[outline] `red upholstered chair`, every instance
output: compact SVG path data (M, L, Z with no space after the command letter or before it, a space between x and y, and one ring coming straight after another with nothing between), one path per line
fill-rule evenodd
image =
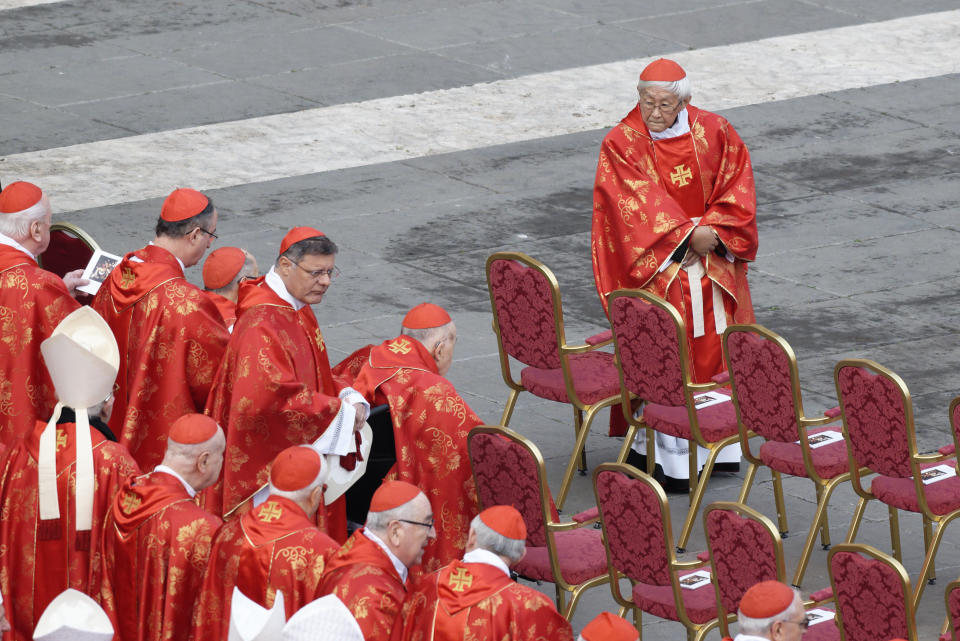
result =
M631 426L620 455L623 459L636 432L641 427L647 430L647 472L652 475L655 463L653 430L690 441L689 462L690 507L677 544L679 552L684 550L718 454L722 448L739 440L736 412L732 403L726 402L697 409L693 396L720 388L721 383L696 384L691 382L688 365L686 337L683 321L674 307L662 299L646 292L634 290L618 290L609 295L609 312L622 388L623 410ZM628 399L631 394L646 401L641 420L634 419ZM708 450L709 454L698 479L698 445Z
M947 616L943 628L943 632L938 639L941 641L960 641L960 578L947 584L944 595Z
M560 522L549 489L543 458L535 445L514 431L502 427L480 426L471 430L468 437L468 449L481 510L494 505L512 505L522 513L528 532L526 556L511 569L524 578L555 583L558 609L567 619L571 618L583 591L608 582L606 558L600 531L593 527L597 519L583 522ZM571 602L565 604L568 595Z
M522 253L500 252L491 255L485 264L493 314L493 328L497 337L503 379L511 390L501 420L501 425L508 425L520 392L528 391L537 397L573 405L575 443L568 462L557 499L557 507L563 508L579 456L581 474L586 472L585 444L592 422L599 411L619 402L620 389L612 353L597 350L611 341L602 341L592 345L570 345L566 343L560 290L555 276L544 264ZM522 364L519 382L514 378L510 362L511 357Z
M901 564L895 559L870 546L846 543L837 545L828 553L828 570L836 604L836 619L844 641L873 641L900 638L910 641L917 641L914 601L911 593L910 580Z
M889 506L891 539L894 555L898 561L902 560L898 520L898 509L918 513L922 516L926 556L917 582L915 600L919 602L928 578L935 579L934 560L947 525L960 515L960 477L954 476L929 484L924 484L920 473L941 463L956 467L956 459L944 454L917 454L911 397L903 380L890 370L866 359L841 360L834 368L835 383L843 415L843 432L848 445L853 488L860 497L847 536L847 543L854 542L867 501L876 499ZM866 468L866 473L876 473L868 490L863 483L865 472L859 468ZM932 533L933 523L938 525L936 533ZM951 415L955 414L955 405L951 405Z
M730 376L733 402L737 412L743 456L750 463L738 501L746 503L758 466L768 467L773 475L775 499L781 535L785 535L788 529L780 474L809 478L815 485L817 506L792 583L800 587L819 530L823 549L830 547L828 505L832 494L838 485L850 478L846 441L840 440L812 449L807 438L829 431L840 433L840 425L826 426L839 420L839 407L820 417L808 418L804 413L796 357L789 344L777 334L759 325L734 325L727 328L723 336L724 354ZM752 433L765 439L755 452L748 439Z
M706 506L703 519L722 636L729 636L728 623L735 620L740 600L747 589L759 582L769 580L786 581L782 541L772 521L758 512L740 503L717 502ZM832 641L840 638L839 629L830 621L822 621L811 626L804 636L805 641ZM818 608L829 610L823 607L823 601L814 600L804 604L807 609Z
M39 266L62 277L67 273L74 270L84 269L99 246L90 235L72 223L58 222L50 225L50 241L46 250L37 257ZM78 298L79 302L89 302L93 297L80 291Z
M594 486L606 547L611 590L616 601L623 609L632 608L637 629L641 630L643 612L682 623L686 629L688 640L701 639L718 625L716 595L708 582L694 590L680 587L685 577L700 570L709 569L706 560L680 562L675 557L669 508L666 495L658 483L646 474L629 465L606 462L594 469ZM628 597L621 592L620 581L625 577L633 585Z

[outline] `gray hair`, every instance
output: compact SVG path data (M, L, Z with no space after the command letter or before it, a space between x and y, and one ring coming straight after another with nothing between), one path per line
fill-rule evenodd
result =
M405 327L401 327L401 335L408 336L416 340L429 350L437 343L445 339L450 329L451 322L438 327L413 329Z
M803 606L800 593L796 588L791 588L795 596L789 607L782 612L767 618L759 619L755 619L744 615L738 610L737 616L739 632L743 634L754 635L766 634L770 629L774 623L781 621L789 621L793 617L803 612Z
M47 195L44 193L39 202L25 210L15 213L0 214L0 232L18 242L28 238L30 231L30 227L33 222L42 221L51 214L51 209Z
M514 539L503 536L485 524L478 514L471 522L470 527L476 534L476 543L478 547L510 559L511 563L515 563L524 557L526 542L521 539Z
M412 516L411 511L419 494L409 501L395 508L378 512L370 511L368 514L365 526L376 533L385 533L390 522L397 520L408 519Z
M638 84L637 88L640 93L649 88L659 88L664 89L674 94L681 100L689 99L692 94L692 88L688 75L683 78L676 81L648 81L640 80Z

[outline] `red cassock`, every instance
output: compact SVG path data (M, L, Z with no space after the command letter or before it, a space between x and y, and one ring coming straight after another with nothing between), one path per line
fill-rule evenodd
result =
M654 142L636 107L603 140L595 181L592 232L593 267L597 288L606 308L606 294L620 288L643 289L668 300L685 319L695 382L708 382L710 377L723 370L722 355L715 314L722 314L724 322L753 322L754 318L747 280L747 262L755 259L758 244L754 182L748 150L731 125L719 115L688 106L690 133ZM735 261L714 253L700 260L704 274L696 286L702 303L705 334L694 339L694 308L687 274L676 262L660 269L694 229L694 219L712 227ZM723 310L714 309L714 282L717 286Z
M478 512L476 489L468 458L467 436L471 428L483 424L457 392L452 384L439 374L434 359L419 341L405 335L372 347L352 386L373 405L388 403L394 428L397 460L385 479L406 481L420 488L431 501L438 538L425 549L422 564L413 568L414 576L432 572L463 556L470 522Z
M56 443L57 485L60 519L40 521L39 514L37 466L39 439L47 423L37 422L31 435L8 450L0 465L0 584L7 618L14 630L3 638L26 641L32 639L34 627L48 603L67 588L74 588L96 598L101 590L101 567L95 557L100 549L104 522L116 495L127 478L139 472L138 466L124 447L106 440L96 428L90 428L93 447L95 478L92 530L78 534L75 528L75 423L57 424Z
M379 546L364 535L362 530L357 530L328 561L320 589L320 595L335 594L353 614L362 631L365 641L388 641L406 595L406 588L390 559Z
M404 603L399 625L393 630L392 641L460 641L466 639L473 641L571 641L573 637L570 623L558 613L552 601L542 593L513 581L499 568L483 563L467 563L456 561L439 571L422 578Z
M246 596L266 608L272 607L278 590L283 592L286 617L290 617L300 608L321 595L319 588L326 561L337 549L337 543L315 526L300 507L288 499L271 495L262 505L223 525L214 538L210 559L194 614L193 640L198 641L222 641L228 638L231 599L234 586L238 587Z
M57 400L52 382L42 359L40 345L52 332L64 317L79 307L59 277L38 267L34 259L22 251L6 245L0 245L0 357L0 443L9 447L19 439L28 436L37 420L46 420L51 416Z
M237 315L235 302L221 295L211 291L204 292L216 306L224 322L225 327L230 328L235 324Z
M228 514L249 498L268 482L268 467L277 454L287 447L311 443L320 437L337 415L341 404L331 373L324 341L311 307L307 305L297 311L260 279L240 284L238 317L207 405L207 412L225 429L227 441L221 483L207 491L208 509ZM339 501L337 527L324 527L330 533L341 530L345 539L345 514L343 501ZM341 428L352 433L353 424ZM223 495L216 496L220 487Z
M222 522L197 506L179 479L167 473L157 471L149 474L129 478L116 496L105 526L102 556L104 578L100 602L114 623L118 641L151 641L188 639L191 632L193 607L201 587L213 536Z
M121 443L125 444L143 469L151 469L162 461L170 423L186 413L202 412L229 335L215 306L203 292L187 281L175 255L152 244L128 255L116 266L95 297L92 306L109 324L117 340L121 357L110 427Z

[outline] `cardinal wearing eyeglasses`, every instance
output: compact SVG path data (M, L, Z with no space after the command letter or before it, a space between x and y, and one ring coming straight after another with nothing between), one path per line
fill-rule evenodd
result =
M348 455L357 450L356 433L365 422L370 406L353 388L336 384L331 373L326 346L311 305L320 304L337 273L335 264L337 245L314 227L295 227L282 240L277 260L264 277L240 283L236 322L207 403L207 413L226 429L227 443L221 483L207 491L203 505L227 518L251 508L253 496L266 485L268 464L283 448L311 443L321 454ZM342 497L321 516L322 529L339 542L346 540L346 513Z

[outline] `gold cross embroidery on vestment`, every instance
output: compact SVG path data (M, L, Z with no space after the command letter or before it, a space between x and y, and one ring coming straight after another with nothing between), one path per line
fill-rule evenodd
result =
M323 352L325 348L324 340L323 339L322 334L319 328L315 329L315 341L317 345L320 352Z
M674 171L670 176L672 182L677 185L682 187L687 185L692 177L692 173L690 169L683 164L675 166Z
M67 446L67 435L64 430L58 429L56 431L56 447L58 452Z
M135 280L135 275L130 267L123 267L121 274L121 287L126 289L132 286Z
M450 575L448 583L455 592L462 592L471 586L473 578L465 568L461 567L457 568L456 572Z
M412 347L411 343L407 339L399 338L388 345L388 349L395 354L399 354L406 355L411 351Z
M266 503L260 512L260 520L268 523L273 521L279 519L282 514L282 508L275 502L271 501L271 502Z
M122 508L124 513L128 514L139 507L142 503L141 499L134 494L129 492L124 494L122 501Z

